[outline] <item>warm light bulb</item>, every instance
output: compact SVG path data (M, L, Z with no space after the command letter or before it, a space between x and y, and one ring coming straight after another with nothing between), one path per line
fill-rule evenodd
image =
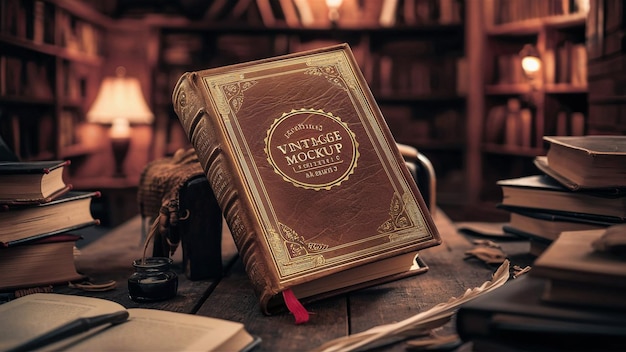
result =
M343 0L326 0L326 5L327 3L328 8L335 8L335 9L340 7L342 3Z
M338 21L340 16L339 15L339 10L338 10L341 5L343 0L326 0L326 4L328 8L329 11L328 16L331 22L331 23L336 24Z
M541 68L541 60L537 57L531 56L527 56L522 58L522 60L521 64L523 69L526 73L527 74L533 74L538 72Z
M112 126L110 130L110 137L114 139L128 138L130 135L130 128L128 120L124 118L116 118L113 122Z

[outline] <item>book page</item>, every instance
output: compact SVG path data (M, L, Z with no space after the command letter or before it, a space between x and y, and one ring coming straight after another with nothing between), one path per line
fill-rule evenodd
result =
M46 332L77 318L109 313L126 309L122 306L111 301L78 296L46 293L28 295L0 305L0 350L6 350L10 346L14 346Z
M160 310L135 308L128 310L130 317L126 322L115 325L105 325L45 347L40 350L94 351L99 350L147 351L164 350L168 351L199 350L209 351L214 350L240 350L254 341L244 328L243 324L219 319ZM124 310L124 307L114 302L102 299L69 295L44 293L29 295L0 305L0 350L4 350L22 343L75 319Z
M195 315L150 309L135 308L128 310L130 314L129 320L121 324L106 326L100 329L96 329L74 338L50 346L50 350L85 351L103 350L114 351L197 351L230 350L240 350L253 341L252 337L244 331L242 324L234 322ZM230 341L232 336L239 336Z

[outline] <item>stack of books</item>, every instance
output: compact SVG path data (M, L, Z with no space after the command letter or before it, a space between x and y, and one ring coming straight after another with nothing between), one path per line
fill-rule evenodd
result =
M578 231L604 229L610 226L626 222L626 136L590 136L545 136L544 140L549 143L548 155L536 157L535 164L542 174L497 181L502 190L503 198L498 207L510 212L510 222L503 227L504 232L528 238L530 242L530 254L539 255L564 231Z
M457 331L462 340L473 344L473 351L541 351L572 350L623 351L626 344L626 268L624 245L626 225L613 225L608 229L564 232L536 259L531 270L527 274L512 280L495 290L485 294L459 307L456 318ZM616 235L622 240L617 244L610 239Z
M0 282L0 292L11 292L19 289L32 288L79 280L84 277L77 272L74 260L75 244L81 237L71 232L85 227L99 224L99 220L93 217L91 210L92 198L101 196L99 192L81 192L72 190L72 186L64 181L64 172L70 161L52 160L50 161L19 162L0 162L0 239L0 271L2 275Z

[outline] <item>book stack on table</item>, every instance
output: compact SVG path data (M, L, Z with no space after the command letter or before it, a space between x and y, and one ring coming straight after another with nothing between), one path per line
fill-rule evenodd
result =
M527 274L511 280L501 287L461 306L456 315L457 333L462 340L470 343L474 351L538 351L569 350L622 351L626 344L626 217L626 136L584 136L580 137L543 137L550 145L547 155L536 158L535 163L544 174L499 181L504 196L499 207L511 211L511 220L503 230L531 239L531 253L535 242L543 245L535 252L537 256Z
M3 274L0 283L0 292L12 295L21 290L40 288L83 279L83 275L77 272L74 261L75 243L82 237L71 232L85 227L99 224L99 220L93 217L91 210L91 199L101 196L99 192L73 191L72 186L64 181L64 170L69 166L69 161L57 160L43 161L21 162L20 161L0 162L0 248L0 270Z
M598 230L563 232L535 261L531 270L526 274L510 281L501 287L461 306L457 312L456 327L461 339L472 344L474 351L530 351L565 350L622 351L626 345L626 260L625 242L626 236L626 225L621 224Z
M544 140L549 143L548 155L536 157L535 164L542 174L498 181L504 197L498 207L510 212L510 222L504 226L503 231L530 239L530 254L539 255L564 231L576 231L604 229L610 226L626 222L626 136L590 136L560 137L545 136Z

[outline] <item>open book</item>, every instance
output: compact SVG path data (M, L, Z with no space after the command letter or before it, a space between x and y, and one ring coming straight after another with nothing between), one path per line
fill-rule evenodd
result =
M158 350L181 351L247 351L261 341L249 334L241 323L196 315L151 309L134 308L128 309L129 317L127 321L114 325L105 325L48 346L44 349L85 351L94 350L127 351L153 351ZM123 306L114 302L97 298L49 293L38 293L21 297L0 306L0 350L6 350L80 317L87 317L124 310Z

